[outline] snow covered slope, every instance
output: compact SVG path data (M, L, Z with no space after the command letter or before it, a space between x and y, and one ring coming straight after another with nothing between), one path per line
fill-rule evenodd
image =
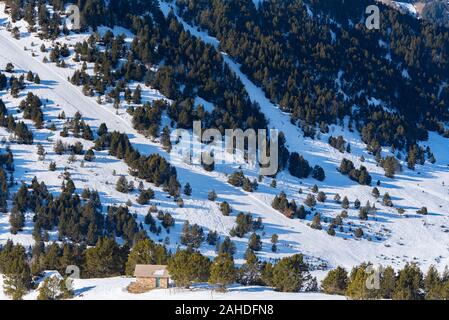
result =
M132 279L123 277L115 277L117 278L97 279L78 279L74 281L73 287L75 294L75 300L345 300L343 296L329 295L318 293L287 293L277 292L265 287L251 286L232 286L227 292L222 293L212 290L206 285L196 285L189 289L184 289L178 288L153 290L143 294L133 294L126 291L126 287L131 283ZM32 291L24 297L24 300L36 300L38 292ZM6 299L1 290L0 292L0 300ZM0 287L3 280L0 274Z
M329 220L341 212L341 206L332 199L337 192L342 197L347 196L351 202L358 198L363 205L368 201L375 203L379 211L367 221L358 220L358 210L351 208L343 228L334 238L326 233L328 222L323 221L323 230L315 230L309 227L311 215L305 220L290 220L270 206L274 196L283 191L298 203L302 203L316 181L312 179L299 180L284 172L278 175L276 188L270 187L271 179L265 178L257 192L247 193L228 184L226 174L232 173L238 166L218 165L215 172L210 173L197 166L176 163L180 184L190 183L193 190L192 197L185 197L185 208L180 208L159 189L155 188L158 207L172 213L176 220L175 228L168 234L164 232L158 237L150 234L156 242L169 237L169 249L176 250L183 222L197 223L206 230L217 230L221 237L227 236L234 223L236 212L252 212L255 218L261 217L265 228L262 233L263 249L258 255L263 259L273 259L302 252L316 268L342 266L348 268L366 261L399 267L408 262L418 262L423 269L434 263L441 269L449 263L449 188L449 155L447 151L449 140L431 133L427 143L437 156L437 162L420 167L415 171L405 169L393 179L385 178L383 171L368 152L358 133L349 131L346 124L344 129L338 126L331 127L330 132L314 140L304 137L298 127L291 124L289 117L267 99L263 91L252 83L232 58L223 53L225 61L240 78L252 100L259 103L272 128L281 129L285 134L289 150L299 152L313 165L320 165L325 169L327 177L318 187L327 194L327 202L318 204L316 210ZM158 153L169 159L169 157L159 144L144 137L134 130L129 116L123 107L116 113L111 104L97 104L94 98L85 97L80 89L67 82L67 78L79 67L69 56L66 60L68 68L64 69L42 62L44 55L38 49L42 43L51 44L27 32L25 25L20 21L21 40L14 40L4 27L0 27L0 69L8 62L13 62L17 75L28 71L37 72L42 80L40 85L30 84L17 100L6 92L0 92L1 97L12 113L28 91L48 100L43 109L45 119L55 121L59 132L63 124L56 117L63 110L69 117L79 110L92 129L97 129L100 123L105 122L109 129L127 133L134 147L144 154ZM45 129L37 130L33 127L35 143L40 142L46 148L47 156L44 162L38 160L35 147L11 144L14 155L17 179L29 182L35 176L46 183L52 192L58 193L62 182L60 173L47 171L49 161L56 161L59 168L68 166L79 192L86 186L99 190L103 205L124 204L129 199L133 201L131 211L136 213L141 222L149 207L135 204L136 194L120 194L114 187L119 174L131 179L125 164L103 152L97 153L97 160L82 167L80 161L68 164L68 155L57 156L51 149L55 140L60 139L59 134ZM376 181L381 179L380 193L389 193L396 207L404 209L406 213L400 214L396 210L382 205L371 194L371 187L358 185L336 171L343 157L350 159L359 167L362 155L366 159L363 163ZM28 214L26 230L15 236L9 234L8 215L0 215L0 243L10 239L31 246L32 215ZM352 153L341 153L330 146L327 142L330 135L342 135L351 145ZM218 195L218 202L227 201L235 210L229 218L221 214L217 203L207 200L208 192L214 189ZM219 41L183 22L184 27L196 36L218 48ZM242 262L248 239L235 237L237 264ZM90 297L101 297L108 289L108 280L98 280L98 288L85 293ZM165 98L154 89L145 86L143 95L146 100ZM62 43L73 43L89 36L83 34L57 39ZM279 252L271 253L271 234L279 234ZM215 256L214 247L203 244L201 251L211 257ZM362 239L354 239L353 229L362 227L365 235ZM10 19L3 13L3 4L0 4L0 26ZM415 211L424 206L430 211L427 216L418 215ZM258 174L254 169L246 169L244 174L255 179ZM161 8L166 15L170 9L169 4L161 1ZM261 297L265 292L255 289L251 297ZM79 288L89 287L88 281L80 281ZM5 130L1 128L0 137L9 137ZM124 32L131 36L130 31L115 29L114 32ZM126 297L125 293L117 293L116 298ZM124 284L128 279L113 280ZM196 299L196 292L188 296ZM90 145L83 141L86 150ZM52 234L52 240L56 240L56 234ZM389 154L389 150L384 150L384 155ZM73 142L73 138L63 140Z

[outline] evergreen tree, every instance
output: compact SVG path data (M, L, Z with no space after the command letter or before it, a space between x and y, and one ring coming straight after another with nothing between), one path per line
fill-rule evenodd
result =
M114 239L106 238L100 238L95 246L86 250L85 257L85 271L87 276L95 278L108 277L121 275L123 273L127 254L124 248L120 248Z
M119 192L124 193L128 193L128 181L125 176L120 176L116 184L116 190Z
M224 216L229 216L232 211L231 207L228 202L225 201L220 204L220 210Z
M209 192L208 195L208 200L212 201L216 201L217 197L217 195L215 191L213 190Z
M241 267L238 272L238 282L244 285L258 285L262 284L261 276L262 270L262 266L260 262L257 257L252 250L248 250L246 257L246 261Z
M252 250L253 251L258 251L262 250L262 243L260 237L260 236L255 233L254 233L250 236L248 244L248 248Z
M237 272L234 263L233 256L226 253L220 253L214 260L210 268L210 272L209 283L215 284L219 286L221 290L226 290L226 286L236 281Z
M3 274L3 289L5 294L15 300L20 300L27 292L31 287L31 278L30 269L27 261L25 248L20 245L15 245L10 244L10 249L3 248L1 254L2 262L0 266L0 270Z
M167 262L167 255L166 250L163 246L154 244L154 242L148 239L144 239L142 240L136 241L128 257L125 267L125 271L126 275L132 276L134 272L136 264L153 264L162 265Z
M16 234L20 231L22 231L24 226L25 226L25 218L24 213L19 210L17 206L14 206L11 212L9 219L11 226L10 230L12 234Z
M177 250L177 252L169 259L167 267L170 275L176 283L177 286L184 287L188 288L192 282L203 282L209 280L211 261L206 257L205 257L198 252L193 252L186 250Z
M337 267L336 269L329 271L325 278L323 280L321 285L323 290L326 294L331 294L344 295L347 289L348 283L348 274L345 269L341 267Z
M419 300L423 298L424 285L423 281L423 277L422 273L417 265L413 264L408 264L400 271L397 279L395 288L392 295L393 299L398 300Z
M382 298L387 299L392 299L393 292L395 287L396 277L394 269L392 267L388 266L383 272L381 277L380 286L381 294Z
M191 196L192 192L192 189L189 183L186 183L185 187L184 185L184 194L188 196Z
M367 284L368 278L371 274L367 272L368 265L364 264L354 267L351 272L349 281L346 292L346 295L352 299L357 300L375 299L379 293L378 294L378 290L368 288Z
M273 270L273 276L272 281L274 286L276 290L283 292L297 292L302 289L309 274L307 264L303 261L303 256L299 254L295 254L294 256L282 258L274 267Z
M438 300L442 299L442 290L443 284L440 276L436 268L432 265L428 270L428 271L424 279L425 299L428 300Z

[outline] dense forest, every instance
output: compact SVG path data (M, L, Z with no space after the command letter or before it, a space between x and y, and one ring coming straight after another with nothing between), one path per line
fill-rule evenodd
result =
M220 48L242 65L242 70L253 82L262 87L269 98L291 114L291 121L299 126L306 136L315 137L317 129L326 133L330 124L343 124L342 118L349 116L349 129L357 128L370 151L381 160L381 146L387 146L404 154L412 170L422 151L416 143L427 139L429 130L449 136L444 123L448 118L449 88L445 85L449 69L448 48L449 33L444 27L424 21L420 21L386 6L381 6L381 29L372 31L364 27L361 18L369 1L334 2L315 0L262 1L257 7L251 0L225 1L177 0L177 13L187 21L201 27L220 40ZM82 87L86 95L100 94L118 106L123 92L128 103L137 105L141 102L140 87L133 92L127 87L130 81L144 82L159 90L175 102L164 108L179 128L191 128L193 120L202 120L204 127L229 128L265 128L267 121L257 105L251 102L241 82L230 70L218 51L186 32L172 12L164 17L156 1L112 1L107 4L100 0L80 1L82 28L117 24L129 28L136 36L128 47L121 38L108 33L103 37L94 34L89 40L75 47L77 61L95 62L95 76L90 76L83 70L77 70L70 81ZM33 26L39 23L41 36L53 38L63 30L51 31L61 25L61 17L57 14L50 15L42 1L31 0L14 9L18 2L10 0L11 14L18 18L22 17ZM134 124L140 130L152 136L159 136L159 113L142 118L142 110L138 109ZM211 113L194 106L194 99L199 96L216 106ZM57 46L51 50L51 60L58 63L60 58L67 56L67 48ZM28 8L34 5L39 5L38 17L34 16ZM63 8L64 1L48 1L57 8ZM128 9L125 17L117 13L124 8ZM124 59L127 63L118 65L118 61Z
M381 145L407 151L418 141L427 139L427 130L436 131L445 136L449 134L443 124L448 118L449 89L444 86L449 70L448 50L449 36L448 30L432 23L418 20L388 7L381 6L381 30L368 30L364 25L363 14L370 1L334 1L314 0L262 1L257 8L250 0L228 1L176 0L180 15L186 20L199 26L218 38L222 49L242 64L242 70L257 84L261 86L272 101L280 104L283 110L290 112L293 121L303 128L306 134L318 123L338 123L343 116L349 116L372 151L377 153ZM382 101L381 105L370 103L371 97Z

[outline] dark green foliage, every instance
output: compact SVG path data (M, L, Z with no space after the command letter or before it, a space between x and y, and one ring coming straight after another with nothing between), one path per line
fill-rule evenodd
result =
M19 108L24 112L23 117L26 119L30 119L34 121L36 125L39 129L42 125L44 119L43 118L43 114L41 109L42 103L39 97L35 96L33 93L29 92L25 100L24 100L19 104Z
M341 267L337 267L336 269L329 271L327 275L323 280L321 284L323 291L327 294L331 294L344 295L346 291L348 283L348 274L345 269Z
M27 292L31 287L31 275L29 266L27 262L27 258L25 248L20 245L15 245L9 241L1 248L0 255L0 271L3 275L3 290L5 294L15 300L20 300Z
M196 249L200 248L201 245L205 238L204 236L204 232L202 228L196 224L190 225L188 221L185 221L184 226L183 224L182 234L180 237L180 243L190 248L194 248Z
M84 160L90 162L94 161L95 159L95 154L93 149L89 149L84 156Z
M10 215L9 220L11 226L10 230L12 234L16 234L20 231L22 231L24 226L25 226L25 217L23 212L19 211L18 207L14 206L12 210Z
M317 201L324 203L326 201L327 197L325 193L321 191L317 194Z
M394 157L392 156L388 156L382 161L382 165L385 171L385 176L390 178L394 178L396 172L400 171L401 169L401 167L398 160Z
M347 159L343 158L343 159L338 170L344 175L348 175L349 176L351 180L355 181L362 185L370 185L372 180L372 179L366 168L364 166L360 166L360 169L356 169L351 161Z
M231 212L232 214L232 209L228 202L225 201L220 204L220 210L224 216L229 216Z
M161 117L162 111L168 107L165 101L157 100L151 105L147 104L142 107L138 107L134 109L133 114L133 120L132 118L134 128L139 131L150 137L155 137L159 136L159 128ZM165 140L161 142L165 147L167 143ZM168 142L170 137L168 135ZM164 139L167 139L165 136Z
M316 200L314 195L312 194L308 194L304 202L304 204L311 208L313 208L316 204Z
M235 244L233 243L229 237L225 237L225 238L221 244L219 244L218 249L218 253L223 253L231 255L231 256L234 255L234 254L236 250Z
M312 169L309 165L308 161L303 158L302 156L295 152L290 155L289 162L289 167L288 167L290 174L298 178L307 178L312 170Z
M283 214L289 218L293 218L296 216L300 216L299 212L297 211L299 210L297 206L295 201L293 199L290 203L288 200L285 193L282 191L279 195L275 197L272 203L272 207L277 210L283 213Z
M356 238L360 238L363 237L364 233L362 229L360 228L356 228L355 232L354 230L354 235Z
M128 255L128 250L124 247L119 247L115 240L110 238L100 238L94 247L88 248L85 253L85 272L88 277L94 278L118 276L124 273L126 259Z
M163 185L165 190L171 195L175 196L179 195L180 185L176 178L176 169L169 164L164 158L157 154L153 154L147 157L140 155L140 153L133 148L126 135L116 132L110 134L106 132L106 128L102 128L103 134L95 142L97 151L108 147L110 154L120 159L124 159L130 168L130 173L134 176L147 181L153 183L157 186Z
M178 12L186 21L200 26L219 39L224 51L241 64L244 71L255 84L261 86L271 101L280 104L282 110L291 113L292 122L300 124L306 135L314 136L312 128L319 122L322 133L328 133L328 123L333 123L347 115L356 118L356 125L369 149L376 153L382 144L402 149L418 140L426 140L427 130L447 131L439 122L448 117L448 111L443 108L448 92L438 95L440 82L445 76L449 63L446 52L448 36L440 26L417 20L413 16L404 15L394 8L381 5L381 25L374 35L360 19L371 2L367 0L339 0L335 1L315 0L305 6L300 2L275 0L256 5L248 1L241 2L177 0ZM383 109L381 105L376 106L359 97L357 93L362 91L379 99L396 109L395 114ZM446 12L433 3L422 13L434 17L436 12ZM399 64L405 64L411 77L404 81L401 68L395 68ZM379 42L387 39L390 46L379 46ZM341 78L338 85L334 83L338 74ZM385 57L391 49L391 61ZM357 112L352 109L352 105L358 105ZM444 13L436 21L444 20ZM341 143L335 145L344 150ZM328 36L335 31L336 37ZM423 38L433 40L420 42ZM335 23L340 27L336 32ZM439 6L448 6L439 2Z
M137 200L137 203L141 205L145 205L149 203L149 200L154 199L154 191L150 188L147 190L142 190Z
M184 185L184 189L183 191L185 195L190 196L191 196L192 192L192 189L189 183L186 183L185 187Z
M314 229L320 230L322 229L321 220L321 215L322 214L319 213L315 214L312 220L310 227Z
M262 250L262 244L261 239L259 235L255 233L253 233L250 237L248 243L248 248L252 250L253 251L258 251Z
M377 187L374 187L372 191L372 194L376 199L380 197L380 193Z
M261 275L262 271L262 265L252 250L248 250L246 254L246 260L245 262L238 271L238 282L244 285L261 285L262 283Z
M313 169L312 173L312 177L317 180L320 181L324 181L325 179L325 173L323 168L318 165L316 165Z
M208 200L211 201L215 201L217 199L217 195L215 191L213 190L209 192L208 195Z
M276 290L284 292L297 292L302 289L305 284L306 280L310 277L307 264L303 261L303 256L299 254L295 254L294 256L282 258L274 267L273 270L273 276L272 281L274 286Z
M393 207L393 205L390 195L387 193L385 193L383 197L382 202L385 206L392 207Z
M226 286L232 283L236 280L237 276L237 271L234 265L234 261L231 254L224 253L220 253L214 260L210 268L210 273L209 282L217 285L224 290Z
M230 175L227 182L236 187L240 187L244 190L248 192L252 192L256 190L257 190L258 185L256 180L252 182L251 182L249 178L245 177L243 171L239 170L241 171L236 171L232 174Z
M255 228L255 222L253 219L251 214L239 213L236 218L236 225L232 228L231 233L230 231L231 236L236 236L242 238L248 232L257 230L257 228Z
M345 145L346 145L346 141L344 140L343 136L339 136L336 138L332 136L331 136L328 141L331 146L338 150L342 153L344 153L346 148Z
M167 267L171 277L176 283L177 286L184 287L189 287L191 283L198 282L204 282L208 280L210 275L210 268L211 264L210 260L202 255L198 252L194 252L187 250L178 250L168 261Z
M159 212L158 217L158 218L161 222L162 226L167 229L175 225L175 220L170 213L166 212L166 213Z
M207 236L206 238L206 242L210 245L216 246L215 245L218 243L219 237L218 233L215 231L210 231Z
M130 276L134 275L134 271L136 264L151 264L162 265L167 263L168 255L164 246L156 244L152 241L148 239L143 239L136 242L131 250L126 263L125 269L125 273Z
M121 237L130 244L134 241L135 237L139 230L135 217L130 213L127 206L122 206L118 207L114 206L110 206L108 209L108 213L105 222L105 228L108 235L112 236Z
M417 210L417 214L423 215L427 215L428 213L428 211L426 207L422 207L421 209Z
M423 275L418 266L414 264L407 264L403 269L399 271L398 277L397 279L395 288L392 295L393 299L402 300L419 300L423 298Z

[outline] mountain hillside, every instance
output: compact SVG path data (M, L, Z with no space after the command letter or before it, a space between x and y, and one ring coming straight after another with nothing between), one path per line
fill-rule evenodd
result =
M321 299L338 297L308 291L336 294L320 284L329 272L340 266L347 270L370 263L393 268L426 272L432 266L442 273L449 264L449 154L445 152L449 144L449 30L443 26L381 4L381 30L366 30L363 17L368 1L352 0L225 1L183 0L171 1L80 0L81 30L70 30L64 23L66 1L0 1L0 272L5 278L15 274L6 261L19 261L30 278L24 280L24 298L33 299L39 294L34 276L42 281L56 270L64 276L67 265L79 266L81 278L74 282L74 298L101 299L112 289L115 300L132 298L125 291L136 263L175 265L176 258L197 259L177 265L181 274L189 274L188 266L205 267L190 280L196 283L192 292L163 291L162 298L206 299L220 281L211 277L210 262L229 257L235 265L235 276L229 281L230 291L215 298L231 299L240 294L249 299ZM172 154L179 141L169 138L174 129L193 130L193 121L201 121L202 129L279 129L279 167L275 175L261 176L259 164L220 163L217 157L215 165L193 164ZM301 282L290 287L277 278L293 269L300 274ZM403 296L399 285L394 292L375 296L389 298ZM274 291L296 291L291 295ZM153 293L137 297L155 298ZM201 141L204 149L211 141Z

